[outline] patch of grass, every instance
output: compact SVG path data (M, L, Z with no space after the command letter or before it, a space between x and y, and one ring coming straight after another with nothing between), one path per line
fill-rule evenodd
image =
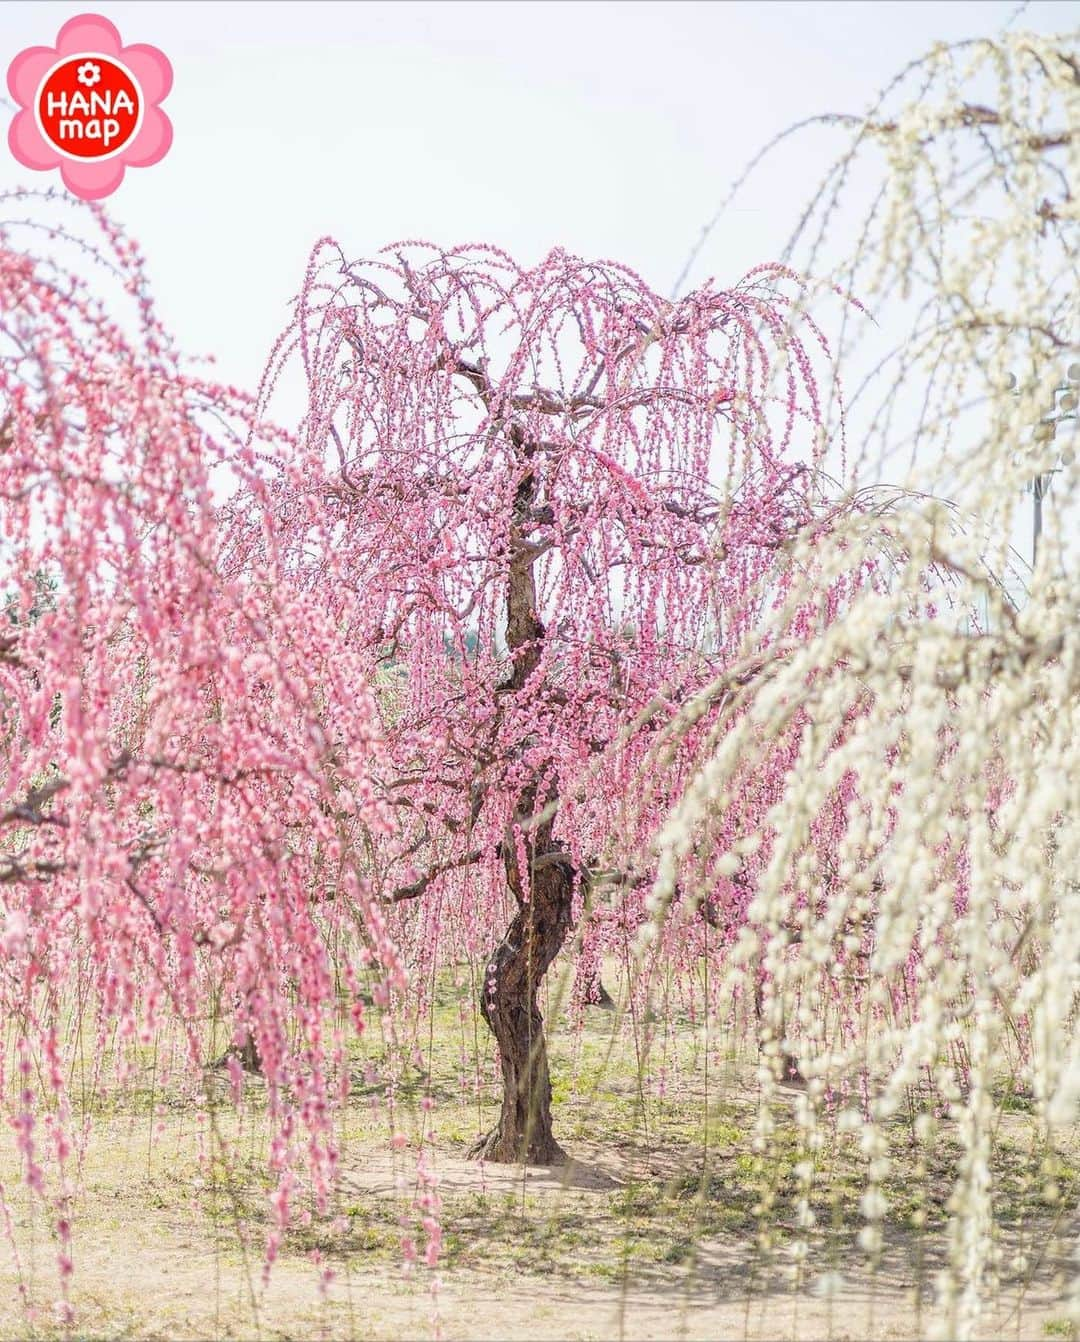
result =
M313 1276L312 1254L344 1277L354 1272L422 1294L428 1287L423 1267L406 1285L400 1276L402 1236L426 1242L415 1197L415 1159L423 1144L443 1173L439 1269L506 1283L543 1280L543 1291L584 1278L609 1283L646 1280L670 1288L696 1274L719 1282L716 1250L750 1264L762 1242L782 1257L798 1240L808 1242L808 1272L866 1262L856 1244L869 1162L855 1135L837 1132L826 1114L820 1124L821 1146L808 1153L805 1134L793 1121L789 1097L776 1104L768 1154L757 1153L752 1139L759 1110L753 1067L715 1059L732 1048L710 1048L708 1092L701 1079L702 1046L698 1029L667 1024L643 1063L629 1025L616 1036L613 1015L591 1011L579 1036L552 1020L550 1049L557 1137L577 1160L603 1177L568 1181L494 1178L482 1189L456 1163L475 1134L494 1119L499 1096L486 1027L480 1022L475 1056L469 985L439 977L432 1020L413 1021L410 1038L395 1042L375 1027L349 1047L356 1088L338 1123L348 1190L327 1216L315 1216L308 1191L297 1188L295 1218L280 1246L280 1268ZM97 1125L75 1218L78 1233L110 1242L135 1224L150 1237L167 1227L207 1260L235 1262L258 1273L262 1238L271 1226L266 1091L253 1085L238 1110L224 1085L206 1126L192 1097L142 1084L149 1070L123 1091L90 1096L89 1111ZM1002 1088L992 1162L996 1217L1036 1234L1080 1195L1075 1157L1040 1147L1026 1100ZM886 1204L883 1228L894 1244L939 1244L962 1154L955 1129L944 1120L933 1142L916 1143L907 1118L886 1125L886 1167L880 1185ZM148 1316L124 1314L118 1293L100 1330L94 1312L80 1319L80 1336L167 1336ZM164 1107L165 1131L150 1142L150 1104ZM406 1134L407 1150L390 1157L386 1141L393 1130ZM1050 1320L1045 1335L1075 1337L1068 1320ZM300 1335L267 1323L265 1335ZM373 1177L358 1177L372 1160L380 1163ZM799 1225L808 1207L815 1224Z

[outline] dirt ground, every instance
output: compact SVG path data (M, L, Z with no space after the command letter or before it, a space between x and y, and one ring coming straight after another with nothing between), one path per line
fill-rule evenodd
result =
M782 1252L767 1266L744 1235L704 1236L687 1263L612 1254L598 1226L611 1217L611 1200L634 1175L624 1158L598 1148L578 1150L581 1161L568 1169L520 1170L483 1166L446 1154L436 1159L448 1225L460 1225L450 1261L433 1272L421 1266L407 1276L395 1247L394 1211L409 1197L407 1161L376 1150L354 1154L343 1188L355 1217L363 1207L365 1224L342 1253L326 1255L338 1274L321 1295L320 1271L302 1242L283 1253L264 1288L259 1242L242 1254L231 1210L216 1216L206 1202L206 1186L188 1190L200 1177L182 1156L138 1175L129 1156L140 1143L117 1129L111 1147L89 1158L86 1196L78 1219L72 1296L79 1338L409 1338L664 1339L769 1338L898 1339L925 1336L934 1319L928 1271L911 1236L892 1237L874 1274L858 1262L836 1264L834 1280L812 1267L800 1282ZM27 1318L9 1245L0 1246L0 1337L61 1336L63 1329L47 1302L58 1295L54 1248L44 1229L16 1215L18 1239L32 1248L24 1255L22 1279L42 1307L37 1319ZM1071 1336L1052 1259L1024 1289L1004 1287L979 1333L988 1339ZM528 1226L564 1239L574 1225L572 1253L545 1257L530 1239L530 1253L514 1254ZM470 1216L498 1221L499 1252L482 1251L491 1231L470 1230Z
M163 1084L145 1057L121 1089L80 1093L90 1129L70 1214L73 1232L72 1330L61 1322L55 1230L39 1204L31 1203L10 1139L0 1141L0 1215L7 1204L11 1234L0 1228L0 1339L412 1339L907 1339L928 1336L936 1323L935 1276L943 1261L947 1200L960 1151L949 1132L924 1151L898 1122L883 1249L875 1270L857 1243L863 1175L858 1157L838 1143L815 1175L817 1226L800 1261L794 1211L798 1132L779 1114L775 1158L754 1157L755 1071L735 1052L703 1082L698 1031L681 1025L645 1073L608 1015L592 1011L584 1032L551 1032L557 1133L573 1160L567 1168L526 1170L467 1162L462 1153L497 1111L494 1070L469 1075L468 1044L476 1036L458 990L448 991L424 1026L426 1074L394 1059L374 1038L358 1063L398 1070L394 1113L363 1084L340 1122L343 1178L329 1218L301 1213L286 1235L267 1285L261 1273L269 1221L265 1095L254 1080L239 1108L219 1088L205 1105ZM1053 1156L1054 1206L1045 1203L1047 1158L1022 1107L1005 1115L995 1139L995 1191L1002 1262L978 1336L989 1338L1073 1338L1065 1300L1073 1269L1080 1159L1071 1149ZM417 1204L417 1156L421 1150L438 1179L444 1242L434 1271L422 1263L426 1236ZM421 1261L409 1271L403 1265L402 1236L416 1239Z

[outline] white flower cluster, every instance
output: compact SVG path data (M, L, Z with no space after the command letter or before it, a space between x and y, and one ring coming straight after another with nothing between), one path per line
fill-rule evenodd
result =
M822 527L783 554L775 588L787 594L745 657L760 670L732 693L730 676L673 722L671 732L689 732L711 707L716 717L680 801L657 836L658 875L650 906L659 924L675 907L673 893L706 868L694 855L728 846L733 828L767 857L755 868L753 897L726 963L727 987L757 994L766 1102L790 1053L808 1083L799 1121L816 1132L828 1094L863 1095L852 1113L869 1163L861 1207L864 1249L876 1254L887 1209L885 1128L896 1113L921 1110L913 1130L921 1143L936 1141L939 1114L963 1144L948 1227L949 1267L941 1279L939 1324L945 1336L971 1336L996 1271L992 1154L1002 1093L1030 1093L1047 1151L1080 1105L1080 766L1080 502L1069 433L1075 431L1080 235L1075 187L1080 180L1080 72L1068 42L1028 34L933 51L918 68L919 95L892 115L883 104L865 123L846 162L884 148L882 193L859 230L859 255L832 278L843 291L873 302L876 323L914 312L890 359L891 383L860 439L845 494ZM1033 566L1016 556L1030 541L1032 482L1044 509ZM902 457L913 464L895 491L863 484ZM869 327L852 321L836 355L841 376ZM754 810L751 782L773 777L777 795L766 813ZM797 1168L806 1220L813 1164ZM839 614L807 622L839 590ZM659 938L655 927L641 933L642 954ZM773 1137L763 1116L758 1144Z

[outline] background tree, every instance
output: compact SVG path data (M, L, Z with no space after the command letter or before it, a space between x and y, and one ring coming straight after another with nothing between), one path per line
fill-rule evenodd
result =
M503 934L487 961L480 1007L498 1046L504 1090L499 1123L475 1148L489 1159L548 1162L562 1157L552 1130L551 1094L538 989L591 894L592 864L648 744L651 718L715 675L784 587L774 556L820 502L817 473L826 452L812 359L823 343L815 325L788 321L799 287L788 271L763 266L729 291L706 284L675 304L658 297L629 269L554 252L531 270L492 248L397 247L369 263L353 264L326 241L313 253L293 324L283 336L266 375L267 398L294 354L301 359L309 396L297 471L275 487L275 528L287 540L289 581L323 595L364 676L380 678L387 767L379 771L379 797L399 820L395 837L375 844L369 858L423 986L433 960ZM606 877L639 907L635 884L617 865Z

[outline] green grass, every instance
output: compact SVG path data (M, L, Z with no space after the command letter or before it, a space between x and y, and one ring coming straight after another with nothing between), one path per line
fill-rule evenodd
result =
M869 1162L856 1136L838 1131L828 1114L821 1118L822 1147L810 1153L794 1116L795 1093L778 1100L767 1152L754 1149L760 1102L752 1053L739 1038L713 1039L706 1090L702 1035L688 1024L655 1023L649 1045L610 1013L589 1011L579 1034L563 1019L549 1022L556 1134L590 1178L537 1188L519 1175L479 1187L480 1174L441 1185L443 1238L440 1271L552 1282L684 1281L710 1271L708 1254L717 1247L746 1256L764 1247L773 1262L805 1242L807 1272L868 1261L856 1244ZM495 1121L500 1096L488 1036L467 990L447 975L438 980L430 1013L395 1040L383 1036L375 1018L366 1036L352 1044L353 1096L339 1123L345 1175L341 1194L322 1216L302 1190L280 1251L283 1264L307 1264L313 1254L343 1275L398 1274L403 1236L425 1242L414 1194L416 1154L424 1143L437 1164L460 1159L477 1132ZM237 1111L227 1086L217 1085L205 1129L210 1155L199 1155L193 1098L161 1082L161 1059L145 1048L131 1054L137 1065L126 1087L97 1088L86 1103L98 1133L75 1220L79 1232L107 1237L123 1234L126 1220L165 1232L191 1225L196 1244L222 1261L247 1255L257 1271L271 1219L266 1085L251 1082ZM1030 1104L1004 1084L995 1094L999 1119L992 1154L995 1216L1002 1229L1042 1243L1080 1193L1076 1150L1043 1146ZM961 1165L960 1141L946 1120L928 1144L914 1141L909 1116L885 1125L884 1232L902 1245L915 1241L940 1263L950 1192ZM140 1316L117 1304L107 1336L138 1335ZM403 1131L409 1146L389 1163L387 1137ZM17 1188L19 1175L4 1165L0 1177ZM1055 1318L1044 1328L1048 1336L1074 1336L1059 1329ZM799 1224L804 1195L814 1224ZM813 1173L808 1185L799 1176L809 1160ZM387 1177L364 1179L373 1165Z

